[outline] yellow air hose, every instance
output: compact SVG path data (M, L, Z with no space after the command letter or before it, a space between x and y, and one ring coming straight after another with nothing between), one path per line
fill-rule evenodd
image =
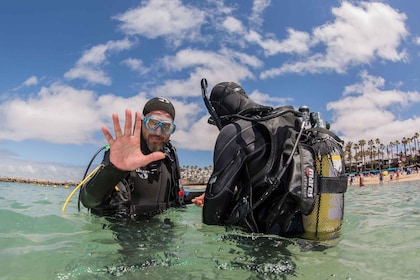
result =
M88 179L89 179L104 165L99 165L87 176L80 182L77 186L70 194L67 198L62 208L62 212L64 213L67 206L69 202L74 195Z

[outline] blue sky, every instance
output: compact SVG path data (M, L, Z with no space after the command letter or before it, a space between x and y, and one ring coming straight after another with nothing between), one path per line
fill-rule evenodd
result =
M165 96L172 100L176 109L177 132L171 137L178 150L181 165L196 165L202 167L212 165L212 151L218 130L207 124L208 114L201 99L200 80L206 76L210 89L219 82L230 81L238 82L255 101L271 106L290 105L297 107L307 105L331 123L331 128L347 142L380 138L384 144L419 133L420 74L420 0L365 1L307 0L272 1L268 0L240 1L205 0L201 1L161 0L140 1L86 0L63 1L49 0L27 1L0 1L0 176L80 180L85 167L97 149L106 142L99 128L104 124L111 128L111 113L123 114L126 107L140 112L146 100L155 96Z

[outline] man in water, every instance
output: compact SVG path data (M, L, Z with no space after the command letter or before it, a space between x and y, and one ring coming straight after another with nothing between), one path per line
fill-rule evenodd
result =
M122 131L117 113L112 115L115 135L115 139L106 127L101 128L110 148L105 154L99 170L82 188L80 194L81 201L84 206L91 209L92 213L108 216L114 216L123 218L136 219L142 217L149 217L162 212L171 207L185 207L183 190L180 180L180 173L176 149L170 144L170 137L175 131L175 108L168 99L161 97L151 98L145 105L142 118L139 112L135 113L134 130L132 126L132 112L127 109L125 113L125 124Z
M234 117L238 114L261 117L271 112L273 108L260 105L249 99L245 92L238 84L231 82L224 82L216 85L211 92L210 101L220 121L222 127L216 142L214 154L214 169L207 186L205 194L194 199L194 203L199 206L203 206L203 222L207 224L214 224L218 225L231 224L238 225L250 231L270 233L288 236L300 235L303 231L297 204L290 196L282 202L280 202L286 191L282 184L265 202L252 211L246 213L268 188L264 178L269 170L264 169L270 159L271 139L267 129L260 123ZM277 206L281 207L275 214L271 211ZM285 106L286 110L291 108Z
M338 205L343 198L342 194L347 187L347 178L344 174L342 150L339 143L340 139L330 132L318 113L314 113L309 120L309 108L302 107L300 112L295 111L292 106L274 108L258 104L249 98L238 84L231 82L221 82L212 89L209 102L202 83L206 106L211 116L211 122L217 125L220 131L215 145L214 156L214 168L204 195L195 198L192 202L199 206L203 206L203 222L212 225L233 225L249 231L273 234L289 237L302 236L303 233L312 232L317 236L319 225L323 224L327 230L337 230L341 224L343 211ZM339 197L333 212L337 220L319 219L313 213L314 206L319 197L317 193L331 193ZM327 158L321 171L328 170L328 174L320 176L319 182L316 167L316 158ZM311 129L306 130L304 125L310 125L304 120L310 121Z

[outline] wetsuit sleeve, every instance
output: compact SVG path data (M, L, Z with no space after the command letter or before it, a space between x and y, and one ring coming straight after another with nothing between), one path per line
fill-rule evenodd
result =
M110 163L109 158L109 151L107 151L104 156L101 167L92 178L85 183L82 187L80 193L80 198L83 205L87 208L92 208L100 206L106 203L106 201L110 194L118 183L125 177L129 174L129 172L120 170L115 167Z
M213 161L214 169L207 185L204 202L203 213L203 222L206 224L223 224L232 209L232 198L234 194L235 188L239 182L243 167L247 157L254 149L251 143L254 143L255 137L251 125L244 127L236 123L225 126L220 132L216 142Z

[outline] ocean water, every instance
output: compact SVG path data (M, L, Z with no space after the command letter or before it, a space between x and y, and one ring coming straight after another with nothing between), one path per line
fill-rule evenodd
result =
M340 237L329 242L316 242L298 239L288 239L267 235L248 234L218 226L208 226L201 223L201 209L193 205L184 210L172 209L147 222L118 222L88 214L85 208L77 212L77 193L73 198L63 215L61 208L72 189L12 183L0 183L0 279L224 279L420 279L420 181L370 185L362 188L350 186L345 196L345 215Z

